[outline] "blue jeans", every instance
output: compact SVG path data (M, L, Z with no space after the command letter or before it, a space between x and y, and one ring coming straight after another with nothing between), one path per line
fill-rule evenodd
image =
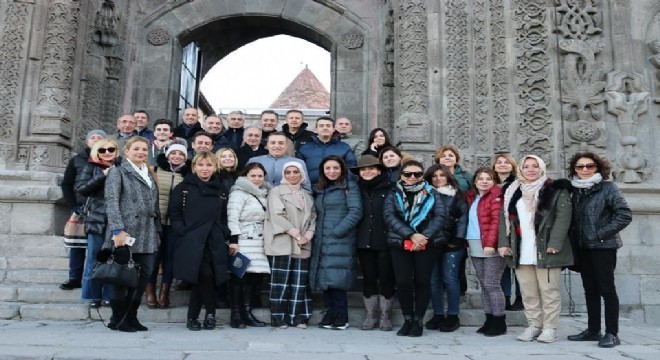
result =
M346 313L348 312L348 306L347 291L334 288L329 288L323 291L324 299L324 304L325 308L335 311L335 312Z
M100 251L104 242L104 236L90 233L88 234L86 258L82 281L82 289L81 298L84 300L110 300L109 291L109 286L103 284L91 279L93 267L95 266L97 253Z
M85 263L86 248L69 248L69 280L82 280L83 275L83 271Z
M431 299L435 315L444 315L444 293L446 293L448 306L447 311L447 315L458 315L460 310L460 283L459 279L461 258L465 257L465 249L462 248L458 250L449 252L444 251L441 255L439 260L435 262L431 276Z

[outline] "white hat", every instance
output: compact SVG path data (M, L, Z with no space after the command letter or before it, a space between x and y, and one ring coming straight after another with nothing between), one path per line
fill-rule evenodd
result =
M165 153L165 154L167 158L172 151L177 151L177 150L182 152L184 156L185 160L187 160L188 156L187 150L185 146L180 144L171 144L167 149Z

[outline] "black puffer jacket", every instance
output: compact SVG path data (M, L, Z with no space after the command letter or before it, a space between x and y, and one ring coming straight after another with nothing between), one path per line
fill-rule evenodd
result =
M443 230L439 233L437 238L434 242L445 245L445 251L455 251L463 248L467 229L468 217L468 209L466 200L462 197L452 196L440 193L440 199L445 203L445 207L448 211L447 216Z
M617 249L623 246L619 233L632 221L632 213L627 203L614 183L607 181L603 181L587 189L573 188L572 195L573 211L572 224L570 233L573 246L584 249Z
M84 168L88 164L88 160L90 153L90 148L85 148L85 149L72 157L67 165L63 178L61 186L64 200L67 206L73 210L83 205L85 201L85 197L76 194L76 184Z
M392 185L389 181L387 174L383 173L370 181L366 181L362 179L357 180L361 191L363 214L362 218L357 228L357 249L384 250L388 250L389 248L387 241L388 228L384 220L383 211L384 203L387 196L391 191Z
M86 232L98 235L104 235L107 221L106 220L105 182L107 177L102 171L110 166L95 162L90 159L82 171L77 181L75 187L77 195L83 198L89 198L87 205L87 215L85 223L85 228Z

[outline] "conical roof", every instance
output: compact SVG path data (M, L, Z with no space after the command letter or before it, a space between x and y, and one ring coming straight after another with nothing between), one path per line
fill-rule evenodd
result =
M270 106L270 108L277 109L329 109L330 99L330 94L309 68L306 66L294 79Z

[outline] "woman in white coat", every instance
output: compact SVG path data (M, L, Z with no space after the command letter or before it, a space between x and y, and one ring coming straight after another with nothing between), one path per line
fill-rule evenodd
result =
M272 260L270 296L271 326L285 328L290 325L305 329L312 314L312 306L308 288L309 278L309 265L311 254L311 248L316 222L316 212L312 196L300 186L305 182L305 171L300 163L292 161L283 165L281 185L274 187L268 195L268 214L264 228L265 252Z
M266 212L267 196L269 185L264 181L266 172L263 166L258 163L251 163L246 166L231 189L227 206L228 216L228 226L231 231L231 237L238 241L237 249L230 248L230 255L236 254L237 250L250 259L250 263L243 277L239 278L232 273L230 277L231 291L231 308L230 327L235 328L243 328L247 326L262 327L267 325L253 316L251 309L251 297L254 287L258 286L264 279L264 274L270 273L270 267L264 251L264 234L263 229Z

